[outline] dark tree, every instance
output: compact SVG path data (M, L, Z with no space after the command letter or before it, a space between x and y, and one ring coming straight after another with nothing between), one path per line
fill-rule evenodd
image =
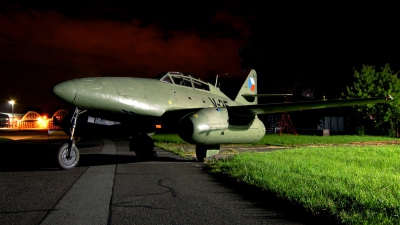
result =
M398 122L398 118L400 114L400 81L398 78L397 73L390 69L389 63L380 68L380 70L376 70L374 66L363 65L360 71L354 70L354 82L352 85L348 86L346 92L342 95L348 98L362 98L386 96L390 95L395 99L386 103L372 104L352 107L349 114L351 124L358 134L369 133L395 135L395 128Z

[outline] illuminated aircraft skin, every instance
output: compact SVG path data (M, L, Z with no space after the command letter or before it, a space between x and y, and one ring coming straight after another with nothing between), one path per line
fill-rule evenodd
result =
M312 101L284 103L258 104L258 97L271 96L267 94L257 94L257 75L255 70L251 70L234 100L229 98L216 87L197 78L177 72L169 72L160 76L156 79L124 77L97 77L74 79L57 84L53 89L54 94L76 108L68 122L70 138L68 142L60 147L58 155L58 162L62 168L67 169L75 167L79 160L79 152L74 141L74 135L79 115L87 111L90 116L84 117L88 123L107 124L120 124L122 128L128 130L132 138L130 144L130 150L135 152L138 157L148 157L155 156L153 139L147 134L154 133L156 121L160 121L177 125L179 135L183 140L196 145L196 156L199 161L218 153L220 144L235 143L249 143L257 141L265 135L265 125L258 119L257 114L268 114L293 111L377 103L387 101L386 97L322 101Z

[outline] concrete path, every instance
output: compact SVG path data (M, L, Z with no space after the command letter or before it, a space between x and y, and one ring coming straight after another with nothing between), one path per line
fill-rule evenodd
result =
M74 224L107 224L109 211L109 205L112 194L112 190L116 165L105 165L103 166L90 166L85 172L73 185L41 224L47 225L60 224L68 224L72 221L75 221ZM116 148L114 143L107 139L103 139L104 145L99 154L103 154L116 155Z
M327 221L320 221L304 216L302 210L291 206L259 190L220 176L214 176L206 171L206 164L183 158L161 149L156 149L158 157L152 161L140 161L135 154L129 151L129 141L121 139L101 139L81 140L77 145L81 153L81 158L77 167L71 170L59 170L54 163L56 158L51 154L66 140L45 139L47 140L32 139L0 144L0 154L7 159L0 167L0 224L194 224L327 224Z

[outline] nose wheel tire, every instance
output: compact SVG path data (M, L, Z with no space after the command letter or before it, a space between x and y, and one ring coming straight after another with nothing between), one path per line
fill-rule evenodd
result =
M78 164L80 156L78 148L74 145L72 145L71 150L69 157L68 156L68 143L65 143L60 147L57 155L57 159L59 166L63 169L71 169L75 167Z

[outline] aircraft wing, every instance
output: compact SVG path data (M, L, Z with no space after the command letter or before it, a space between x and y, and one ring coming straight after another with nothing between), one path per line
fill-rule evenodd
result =
M294 102L282 103L260 104L256 105L248 105L234 106L228 107L228 112L238 116L249 116L261 114L270 114L282 112L298 111L305 110L318 109L335 107L348 106L379 103L387 101L389 99L394 99L390 96L388 97L367 98L351 99L339 99L331 100L309 101Z

